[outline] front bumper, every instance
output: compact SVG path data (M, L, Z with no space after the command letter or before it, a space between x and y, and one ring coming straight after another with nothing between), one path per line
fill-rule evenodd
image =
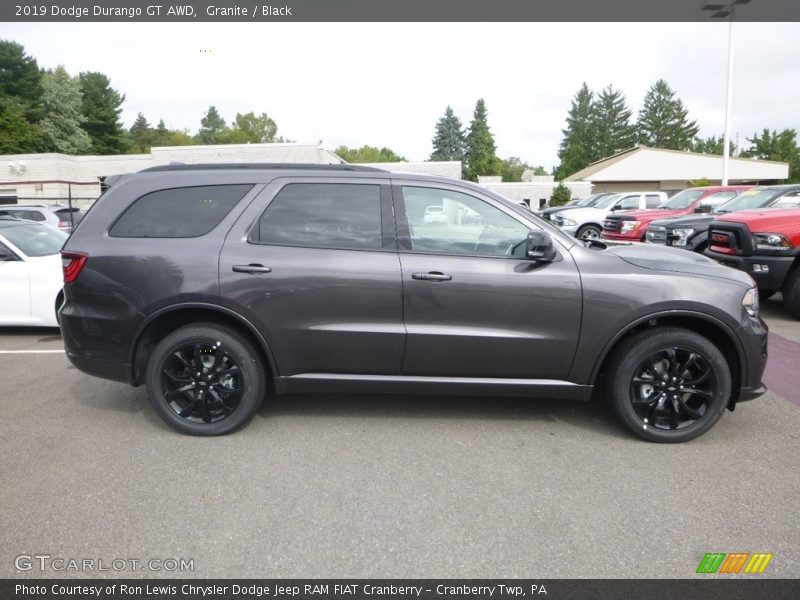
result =
M563 225L565 226L560 226L560 229L569 235L575 237L576 234L578 229L578 226L571 226Z
M601 238L614 241L637 242L641 240L642 236L642 232L639 230L633 230L625 234L617 233L613 233L604 231Z
M744 256L730 255L707 250L703 253L722 264L748 273L755 281L759 288L767 290L780 290L795 259L795 256L772 256L766 255ZM762 270L766 266L768 271ZM755 269L758 264L758 270Z

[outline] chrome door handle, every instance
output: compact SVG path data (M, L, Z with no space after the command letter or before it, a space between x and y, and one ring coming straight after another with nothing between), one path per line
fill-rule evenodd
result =
M425 273L420 272L412 274L412 279L418 280L429 281L448 281L452 280L452 276L438 272L431 272Z
M273 270L269 267L267 267L260 264L250 264L246 265L233 265L232 270L237 273L258 274L269 273Z

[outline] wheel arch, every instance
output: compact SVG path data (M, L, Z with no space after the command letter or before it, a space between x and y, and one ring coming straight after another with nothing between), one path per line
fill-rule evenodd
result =
M245 318L234 311L217 305L202 303L187 303L168 307L155 312L147 317L138 327L128 352L128 361L132 369L132 379L134 386L142 383L147 361L154 346L169 333L185 325L200 323L211 323L225 326L237 332L250 340L258 351L268 371L267 375L270 381L278 374L277 365L266 341L255 326Z
M728 325L713 316L691 311L667 311L644 316L630 323L616 334L606 345L596 361L592 371L590 383L595 386L603 377L605 368L614 351L624 340L637 333L650 327L670 326L688 329L706 337L722 352L731 370L733 389L729 407L734 407L742 381L746 381L746 373L747 365L745 352L738 338Z

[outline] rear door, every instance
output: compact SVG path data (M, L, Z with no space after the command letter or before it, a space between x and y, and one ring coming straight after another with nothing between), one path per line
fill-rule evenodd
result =
M242 215L226 238L220 258L221 302L249 319L261 331L268 343L281 376L316 373L392 375L400 372L405 335L402 319L402 286L388 179L372 178L281 178L268 185Z
M453 377L563 379L568 373L577 345L581 315L581 291L577 269L569 253L559 247L559 258L551 263L536 263L524 257L525 242L530 226L510 209L493 199L471 190L445 184L402 183L393 188L404 293L404 321L408 332L402 371L404 375ZM444 223L428 223L424 217L428 206L441 206L446 217Z

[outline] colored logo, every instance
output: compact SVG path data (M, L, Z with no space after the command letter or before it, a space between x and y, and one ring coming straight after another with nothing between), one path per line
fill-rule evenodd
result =
M696 571L697 573L710 574L716 573L725 574L737 574L741 572L749 574L759 574L764 572L773 557L773 553L706 553L704 557L701 561Z

